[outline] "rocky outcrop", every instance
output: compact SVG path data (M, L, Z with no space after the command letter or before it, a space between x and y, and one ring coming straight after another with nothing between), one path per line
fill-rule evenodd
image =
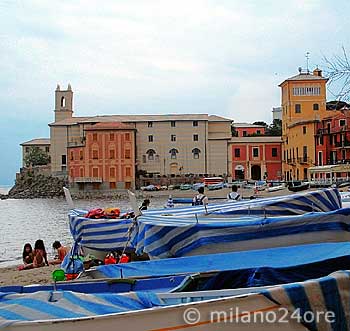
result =
M14 186L9 192L7 196L9 198L21 199L36 198L49 198L64 196L63 187L67 184L65 179L45 175L41 174L36 174L30 171L26 171L18 175Z

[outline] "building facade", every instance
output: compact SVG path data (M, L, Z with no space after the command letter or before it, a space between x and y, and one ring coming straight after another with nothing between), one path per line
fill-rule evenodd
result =
M282 143L281 137L277 136L256 136L254 137L233 137L229 143L229 147L232 158L232 176L233 180L250 179L255 180L259 180L263 179L268 180L282 180L282 161L281 157Z
M237 137L244 137L260 135L264 135L265 133L265 127L266 126L247 123L234 123L232 124L233 130L233 135Z
M328 115L326 108L326 87L327 79L322 76L322 71L317 68L311 73L309 72L303 73L300 69L299 74L286 80L279 85L282 91L282 128L283 150L283 176L285 180L303 179L307 179L307 169L316 164L315 137L317 130L317 123Z
M25 167L25 159L29 152L30 152L31 148L38 148L44 152L45 154L50 155L50 146L51 146L49 138L37 138L20 144L22 148L22 166Z
M84 138L81 144L69 144L68 149L69 179L71 187L81 190L101 189L105 190L122 189L135 189L135 128L130 125L114 122L110 123L106 123L99 123L84 128Z
M73 117L73 94L70 84L66 90L61 90L58 85L55 94L55 122L49 124L50 128L52 169L53 175L63 175L70 172L71 178L78 178L82 184L82 177L86 177L86 182L92 178L92 168L87 166L86 162L92 163L97 162L89 156L88 136L93 128L98 129L96 133L101 140L106 139L101 132L106 132L105 126L110 127L115 123L119 125L127 125L128 130L134 130L134 147L132 151L133 169L131 178L133 182L130 187L134 187L135 175L138 170L154 175L165 176L188 174L219 175L227 176L230 170L227 150L228 142L231 138L231 120L220 116L203 114L138 115L117 115L82 117ZM114 187L114 182L106 173L99 169L97 178L103 188L107 186ZM123 182L116 178L115 187L129 186L129 177ZM83 161L75 158L83 152ZM110 166L110 164L98 164L101 168ZM99 150L106 147L99 145ZM73 153L73 160L69 153ZM122 158L119 162L126 162ZM80 176L83 172L85 176Z

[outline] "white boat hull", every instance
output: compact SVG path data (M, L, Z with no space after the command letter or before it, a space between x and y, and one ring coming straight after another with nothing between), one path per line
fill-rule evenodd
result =
M144 330L150 331L191 330L211 331L218 330L258 330L262 331L287 330L307 330L305 327L292 318L285 316L286 310L281 307L260 294L254 294L238 297L230 297L165 307L156 308L84 318L26 322L19 322L4 329L10 331L64 331L127 330L139 331ZM288 323L270 323L272 317L277 321L288 320ZM250 317L251 322L255 317L257 321L253 323L248 323Z

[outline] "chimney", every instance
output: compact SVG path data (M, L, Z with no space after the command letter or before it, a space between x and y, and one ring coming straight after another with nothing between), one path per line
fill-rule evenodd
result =
M316 76L322 77L322 70L320 70L317 66L313 71L313 75Z

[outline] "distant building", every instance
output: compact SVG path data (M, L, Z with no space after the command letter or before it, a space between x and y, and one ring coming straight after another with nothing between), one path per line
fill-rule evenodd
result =
M232 161L231 168L233 180L247 179L250 180L259 180L263 179L270 180L282 180L282 167L281 150L282 140L280 136L257 136L245 137L239 136L237 137L232 137L229 143L230 155L232 155Z
M265 133L265 126L261 125L252 124L248 123L235 123L235 121L232 125L232 127L233 127L237 137L245 137L253 135L264 135Z
M229 171L228 148L228 142L231 138L231 120L220 116L204 114L135 115L112 115L81 117L73 117L73 94L70 84L66 90L62 90L58 85L55 92L55 122L50 124L51 150L51 163L53 175L70 174L71 179L77 177L82 184L81 177L85 177L96 182L114 183L108 174L108 168L115 167L104 159L108 159L105 149L110 142L102 144L95 144L99 159L101 170L97 173L90 164L97 163L90 156L92 145L88 137L94 128L99 129L95 132L100 140L106 131L110 133L114 130L115 135L120 135L122 131L128 130L135 133L134 141L135 147L130 150L133 155L130 160L134 162L130 179L134 181L135 175L138 170L145 170L148 174L172 176L187 174L194 174L227 175ZM128 185L129 179L124 173L124 177L116 178L116 188L134 186L134 182ZM115 156L120 158L124 157L116 148ZM82 152L85 161L75 158ZM125 157L117 162L121 163L126 162ZM110 129L102 129L103 125L107 125ZM71 160L70 152L74 153L73 160ZM110 128L115 124L121 128ZM80 176L82 169L84 169L84 176ZM115 184L109 184L110 189ZM79 184L82 190L84 185ZM101 188L107 186L100 184ZM127 126L121 129L123 124ZM95 183L95 188L99 187Z
M50 139L48 138L37 138L20 144L22 147L22 165L24 168L25 164L25 159L26 155L30 152L30 149L36 147L40 149L48 155L50 155Z
M288 78L279 85L282 91L282 127L283 149L283 174L285 180L300 179L307 179L308 168L316 164L315 141L315 137L317 130L317 124L324 118L331 114L326 109L326 88L327 78L322 77L322 71L317 68L311 73L308 71L304 73L301 69L298 75Z
M272 112L273 117L273 121L276 120L281 120L282 122L282 107L273 107Z

